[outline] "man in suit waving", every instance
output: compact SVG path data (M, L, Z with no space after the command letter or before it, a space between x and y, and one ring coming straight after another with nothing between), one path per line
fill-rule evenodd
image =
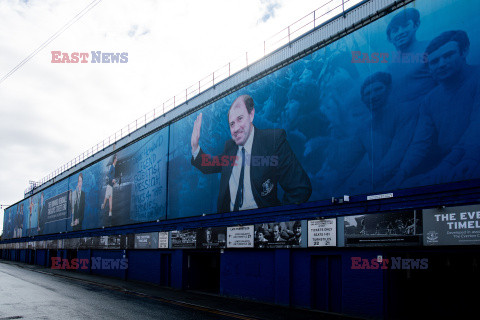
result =
M213 157L207 154L200 148L199 144L202 116L201 112L195 121L191 137L192 157L191 163L204 174L221 173L220 187L217 204L217 212L226 212L244 210L286 204L295 204L308 201L312 191L311 184L309 178L294 154L286 138L286 132L282 129L259 129L254 127L253 122L255 112L253 100L249 95L242 95L237 98L230 107L228 114L229 126L232 139L226 141L223 153L219 156ZM283 188L284 194L282 202L278 199L277 192L278 183Z

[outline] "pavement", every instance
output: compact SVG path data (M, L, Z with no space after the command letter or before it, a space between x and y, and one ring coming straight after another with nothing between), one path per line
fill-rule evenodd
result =
M209 313L216 316L223 316L228 318L237 319L270 320L270 319L283 320L295 320L299 319L306 320L329 320L352 319L363 319L338 314L299 308L287 307L266 303L237 299L208 293L193 291L179 290L141 282L130 281L94 275L67 270L58 270L47 268L41 266L3 260L0 260L0 263L11 265L31 271L40 273L54 277L67 279L73 281L96 286L106 289L124 293L124 294L144 298L174 305L181 307Z

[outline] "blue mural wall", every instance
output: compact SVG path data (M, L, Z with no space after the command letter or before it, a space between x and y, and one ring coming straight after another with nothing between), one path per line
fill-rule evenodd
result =
M199 215L328 199L333 196L369 194L480 178L480 96L479 83L480 31L479 2L446 0L424 1L415 2L394 12L188 116L118 152L113 166L115 154L44 190L43 200L39 193L5 210L4 222L6 238L94 228ZM58 207L51 219L42 218L43 206L63 205L66 192L68 197L66 213Z

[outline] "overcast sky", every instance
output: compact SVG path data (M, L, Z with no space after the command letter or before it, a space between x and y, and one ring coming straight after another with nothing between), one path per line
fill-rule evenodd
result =
M22 199L30 180L37 181L125 126L224 65L249 51L263 47L263 42L284 28L320 7L327 0L159 0L127 1L123 0L103 0L10 77L0 84L0 205L12 204ZM92 0L33 0L29 1L0 0L0 79L92 2ZM53 64L51 51L74 52L128 52L128 63L120 64ZM3 209L0 213L0 230L3 230Z

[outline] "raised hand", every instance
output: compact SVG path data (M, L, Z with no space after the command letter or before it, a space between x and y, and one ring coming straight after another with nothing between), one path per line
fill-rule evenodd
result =
M202 121L202 113L200 113L195 120L192 132L191 140L192 154L196 151L199 145L200 133Z

